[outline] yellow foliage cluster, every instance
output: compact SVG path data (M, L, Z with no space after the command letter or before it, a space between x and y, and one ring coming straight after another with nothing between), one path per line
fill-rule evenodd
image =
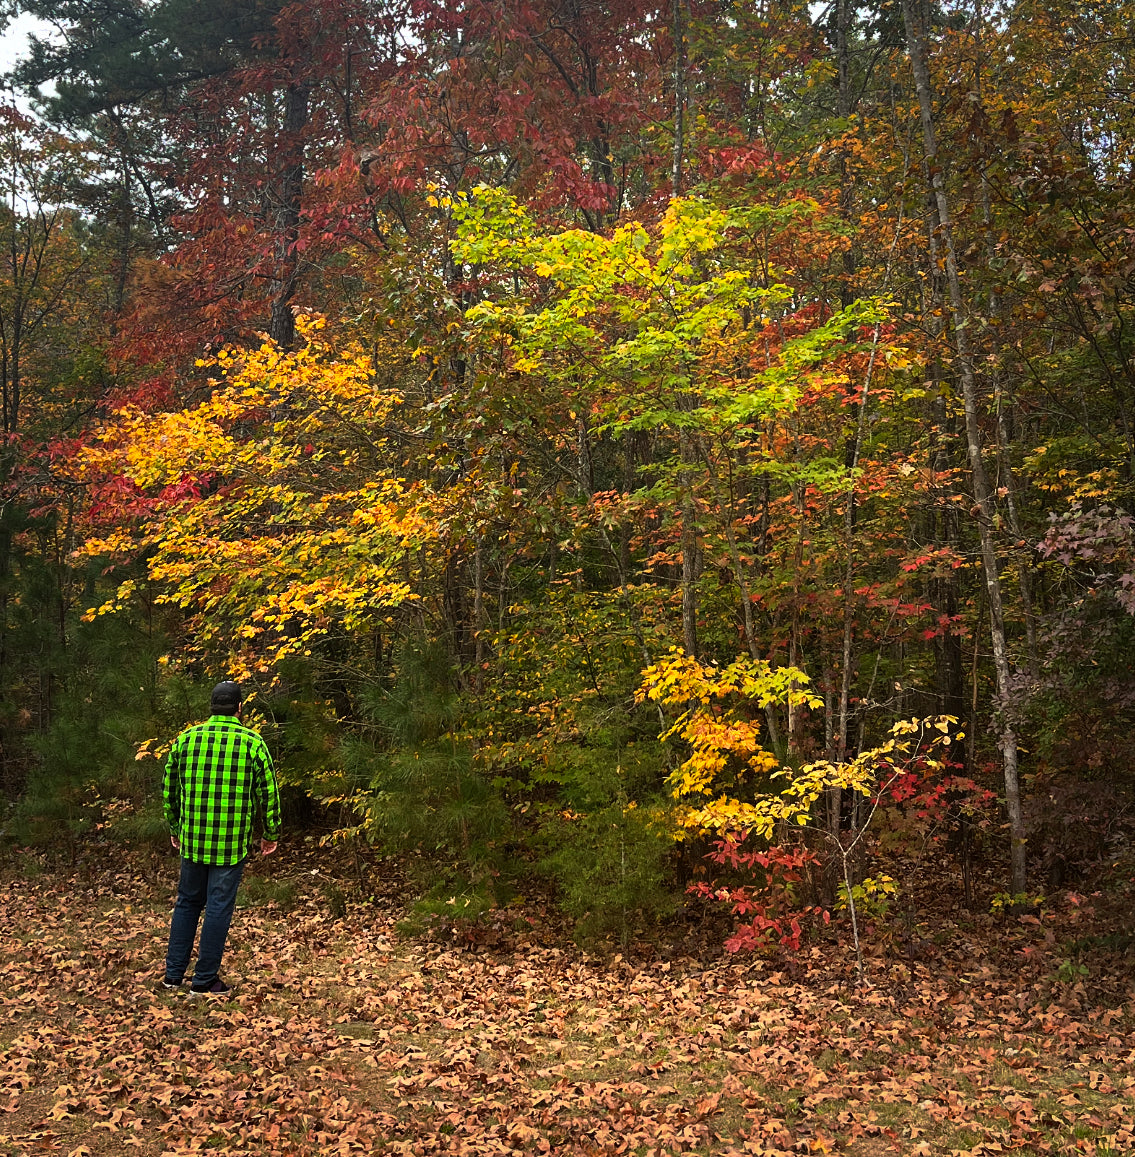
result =
M895 724L887 741L844 764L821 760L793 769L760 745L755 709L777 704L794 709L821 707L823 702L808 690L808 676L794 667L772 668L768 663L743 657L724 668L703 664L676 647L665 659L646 668L636 698L684 708L661 739L680 738L690 754L668 778L672 794L679 803L678 820L682 834L716 832L751 832L771 841L782 827L808 827L815 807L829 789L836 787L869 797L877 793L881 773L907 765L916 755L928 769L940 767L934 751L950 744L956 719L944 716L933 720L912 719Z
M780 760L760 744L760 726L753 712L776 703L798 708L820 705L820 701L807 690L809 678L795 667L772 668L767 662L741 657L724 668L703 664L676 647L665 659L644 669L636 700L683 707L682 712L661 738L679 738L689 747L689 755L668 779L673 797L680 802L679 821L686 832L747 829L764 825L752 804L739 798L740 794L753 795L754 785L765 782L779 770Z
M147 556L149 577L163 585L159 599L194 615L198 646L225 652L234 675L268 671L288 654L309 654L314 640L332 630L356 631L382 612L414 597L402 567L408 553L437 537L437 520L429 492L400 478L381 475L385 427L401 399L397 391L379 385L370 358L351 344L335 346L320 334L321 322L299 319L305 345L289 353L267 342L251 351L225 351L199 367L215 371L208 398L184 409L157 414L126 406L102 430L80 464L89 479L120 478L132 484L146 512L131 528L88 539L83 552L93 556ZM113 611L134 593L129 580L108 603L87 612L88 617Z

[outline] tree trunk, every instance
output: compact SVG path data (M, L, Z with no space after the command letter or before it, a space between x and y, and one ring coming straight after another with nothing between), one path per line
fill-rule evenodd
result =
M474 658L474 670L471 682L475 690L480 691L483 686L483 666L486 662L487 648L487 621L484 596L485 575L484 554L485 556L484 533L477 533L474 557L474 604L473 608Z
M309 86L304 83L292 83L286 88L281 148L281 170L275 214L275 251L276 273L272 283L272 296L269 335L280 348L290 348L295 342L295 325L292 304L299 278L300 261L298 248L304 174L304 144L302 135L309 118Z
M937 155L935 127L924 35L910 0L903 0L903 12L909 52L916 86L928 167L946 268L949 306L964 404L967 451L978 513L978 525L989 612L990 630L998 692L1004 698L1008 692L1011 676L1005 633L1001 586L994 537L994 501L984 462L973 357L956 256L949 201ZM1000 741L1010 833L1012 892L1026 891L1026 852L1019 783L1017 738L1011 722L1003 717L1000 724Z
M683 468L680 478L681 494L681 580L683 643L686 653L693 658L699 658L697 622L698 539L697 534L695 505L692 492L692 471ZM686 466L691 465L690 438L684 430L679 435L681 459Z
M1009 453L1010 438L1004 403L1005 389L999 364L994 362L993 381L997 427L998 482L1005 488L1006 507L1014 544L1013 548L1018 560L1018 575L1026 625L1027 664L1030 675L1034 680L1039 678L1036 613L1032 579L1032 551L1026 547L1026 538L1019 515L1015 480ZM986 144L983 148L983 168L981 178L981 191L986 259L991 266L996 250L993 229L992 199L987 168L992 159ZM979 104L982 98L981 52L984 15L979 6L977 35L978 55L976 83ZM989 295L989 312L995 322L1001 319L1002 310L1000 294L994 288Z
M674 45L674 137L671 162L671 189L674 196L680 195L684 165L684 150L687 60L685 23L681 0L672 0L672 34Z

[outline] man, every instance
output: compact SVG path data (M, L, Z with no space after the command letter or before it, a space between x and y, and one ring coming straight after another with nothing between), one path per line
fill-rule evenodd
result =
M204 914L191 993L222 996L231 992L219 974L237 891L250 848L254 819L262 817L261 853L268 856L276 850L280 824L280 801L271 757L260 735L240 724L241 691L236 682L224 681L212 690L210 719L183 732L172 745L163 780L164 809L173 847L182 855L178 894L172 916L163 987L177 990L183 983L202 910Z

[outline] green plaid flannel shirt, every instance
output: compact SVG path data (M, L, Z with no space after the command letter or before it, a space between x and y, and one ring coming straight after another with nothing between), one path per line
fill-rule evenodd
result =
M206 721L184 731L176 738L167 761L163 781L164 813L172 835L179 841L181 855L190 861L218 866L233 865L249 853L254 820L261 815L264 839L276 841L280 827L280 800L271 757L260 735L239 723L235 716L213 715Z

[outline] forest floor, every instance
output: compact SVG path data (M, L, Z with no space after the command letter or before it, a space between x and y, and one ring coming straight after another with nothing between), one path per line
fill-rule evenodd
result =
M367 880L328 868L329 854L311 848L254 863L234 925L225 974L235 990L228 1000L208 1000L159 991L175 863L149 854L111 861L109 852L63 871L23 852L0 866L0 1155L253 1154L800 1154L1126 1154L1135 1151L1135 984L1130 972L1131 879L1114 880L1105 896L1061 895L1035 915L1002 918L970 913L931 880L918 915L867 931L867 984L857 985L850 951L833 940L806 948L791 961L722 955L719 931L687 927L684 940L587 953L576 947L551 913L536 903L514 906L481 924L414 936L399 931L405 888L397 873L372 864Z

